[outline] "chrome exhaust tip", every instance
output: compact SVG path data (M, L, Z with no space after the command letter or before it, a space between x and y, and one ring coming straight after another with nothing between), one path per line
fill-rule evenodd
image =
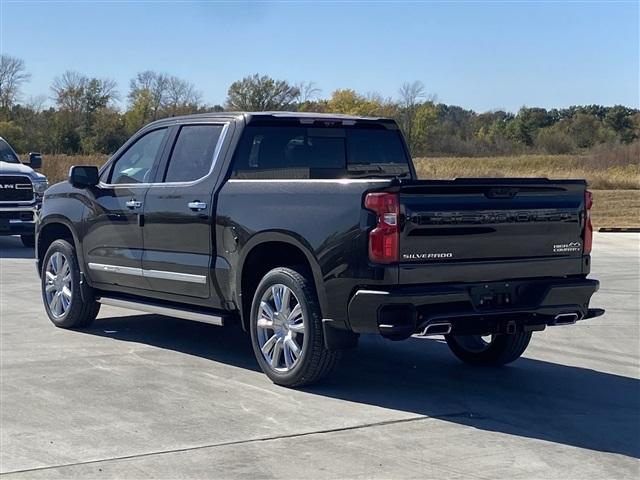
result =
M580 315L577 313L562 313L564 314L559 314L554 317L554 321L553 325L569 325L574 324L580 319Z
M422 332L414 334L413 336L418 337L424 337L438 335L446 335L450 333L452 329L452 324L447 322L442 323L435 323L427 325Z

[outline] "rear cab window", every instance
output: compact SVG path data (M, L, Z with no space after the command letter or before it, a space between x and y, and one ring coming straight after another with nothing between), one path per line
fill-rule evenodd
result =
M388 129L382 125L326 127L275 124L250 125L245 128L234 157L231 178L242 179L315 179L389 177L411 177L409 159L401 138L399 130Z

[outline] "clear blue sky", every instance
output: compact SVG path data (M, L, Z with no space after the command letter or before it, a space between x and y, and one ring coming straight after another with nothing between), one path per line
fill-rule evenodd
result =
M23 96L50 94L51 79L68 69L117 80L123 99L134 73L148 69L171 73L194 83L208 104L223 103L230 82L256 72L295 82L314 80L327 97L336 88L353 88L362 93L373 92L394 97L403 81L422 80L439 101L482 111L500 108L515 111L521 106L563 107L573 104L622 104L639 107L639 32L640 14L638 1L618 2L456 2L351 2L248 2L37 2L1 0L0 51L23 58L32 77Z

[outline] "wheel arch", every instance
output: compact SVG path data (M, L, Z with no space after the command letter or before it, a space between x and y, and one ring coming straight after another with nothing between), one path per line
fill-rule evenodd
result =
M236 303L239 309L242 320L243 328L248 331L248 316L254 291L262 277L270 270L279 266L286 267L301 265L311 274L322 312L326 311L326 296L321 268L310 246L303 240L290 233L273 231L269 232L262 232L253 236L243 247L240 256L236 273ZM268 259L262 256L267 253L269 254Z
M75 248L78 259L78 263L82 272L83 260L81 245L72 223L69 219L61 216L54 217L49 217L41 223L38 229L36 240L36 253L38 274L41 273L43 259L49 246L56 240L61 239L70 240Z

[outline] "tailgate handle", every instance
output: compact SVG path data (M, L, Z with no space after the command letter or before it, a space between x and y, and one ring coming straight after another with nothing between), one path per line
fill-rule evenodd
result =
M515 197L518 192L518 188L502 187L496 188L491 188L485 195L490 198L511 198Z

